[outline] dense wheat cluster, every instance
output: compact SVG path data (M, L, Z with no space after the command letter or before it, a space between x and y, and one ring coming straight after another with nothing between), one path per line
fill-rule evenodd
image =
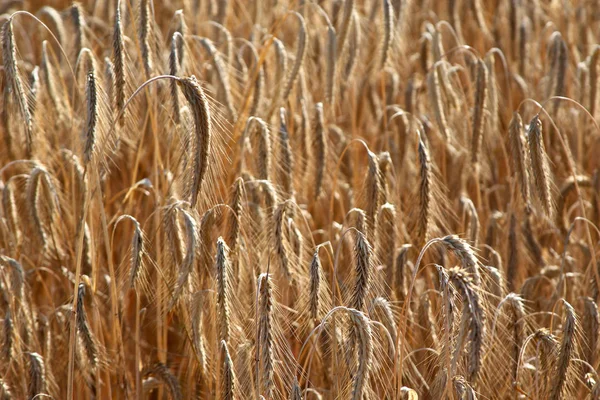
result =
M9 1L0 2L1 44L0 113L0 399L349 399L353 400L398 399L599 399L600 201L600 44L600 3L594 0L187 0Z

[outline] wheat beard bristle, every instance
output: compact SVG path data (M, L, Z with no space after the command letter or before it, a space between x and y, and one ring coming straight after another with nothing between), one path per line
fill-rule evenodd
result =
M257 309L258 325L256 342L257 364L257 389L261 391L267 398L271 398L272 392L274 389L274 369L272 320L273 302L272 297L271 282L268 274L261 274L258 279L258 300Z

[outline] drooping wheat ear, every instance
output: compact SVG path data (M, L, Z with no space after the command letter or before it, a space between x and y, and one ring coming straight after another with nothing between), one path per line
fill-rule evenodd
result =
M504 300L508 308L507 313L509 317L508 325L508 329L512 334L512 377L513 381L516 381L518 374L518 366L521 349L525 338L525 320L524 322L525 311L522 298L513 293L509 293Z
M125 102L125 91L127 78L127 74L125 66L125 50L124 39L121 15L121 1L118 0L116 5L114 26L112 47L113 47L112 53L115 76L115 83L114 88L115 94L114 98L115 102L115 109L117 113L120 113L119 122L120 127L124 125L126 118L126 110L123 109Z
M295 378L289 397L289 400L302 400L302 391L299 384L297 380L297 378Z
M83 48L88 47L87 43L86 32L87 27L83 9L82 5L78 2L74 2L71 7L71 17L73 25L75 29L75 37L74 46L75 54L79 54Z
M358 355L357 353L358 366L353 380L351 400L361 400L367 390L372 356L373 352L372 341L372 335L370 322L366 316L361 312L357 310L350 309L350 315L353 326L353 331L357 337L358 347Z
M223 341L228 341L230 334L230 289L229 285L230 263L228 258L229 250L228 246L220 236L217 241L217 248L215 266L216 264L217 304L217 310L219 330L219 339Z
M187 59L186 54L186 48L184 39L188 34L188 28L186 23L183 8L175 11L174 15L174 19L177 21L176 24L175 32L177 32L181 35L182 39L177 42L177 55L179 63L181 69L185 69Z
M465 400L477 400L476 392L470 384L466 381L464 377L458 375L453 377L452 382L453 380L453 385L458 399Z
M508 290L512 292L516 290L519 268L519 255L518 250L517 227L517 222L516 215L513 213L510 218L508 240L508 257L506 277Z
M30 79L29 84L30 88L29 93L30 98L29 101L30 114L31 113L33 117L35 115L38 99L39 94L41 89L40 74L40 66L35 66L30 75Z
M530 204L529 167L529 159L524 134L523 123L520 114L517 112L513 112L512 118L509 124L509 137L511 156L511 167L519 185L523 201L527 210L531 207Z
M444 139L448 140L451 136L442 97L441 91L440 74L441 74L440 69L444 62L437 62L431 70L427 77L427 91L429 100L433 108L435 118L438 128Z
M237 119L237 113L234 107L227 69L220 53L209 39L204 38L200 39L200 43L209 54L213 61L221 87L224 96L225 104L227 108L229 116L233 122Z
M12 392L11 394L10 386L6 383L4 379L0 378L0 399L3 400L11 400L13 397Z
M180 385L177 378L171 372L167 366L161 363L157 363L150 366L145 367L143 371L143 376L146 377L152 376L162 383L168 390L172 400L183 400L183 396Z
M306 54L307 28L303 17L297 12L292 12L296 15L300 25L296 47L297 47L294 64L286 82L282 97L283 102L287 100L299 75L301 69L303 65Z
M66 36L64 22L62 17L60 13L54 8L50 6L44 6L39 9L36 16L41 19L45 16L51 21L52 29L53 34L55 35L59 43L63 46L66 42L65 40Z
M42 179L48 179L47 171L42 167L36 167L31 172L27 181L26 189L25 189L27 196L27 208L35 229L35 233L40 241L43 249L45 249L47 245L47 235L43 225L42 217L39 211L38 201L40 197L40 188L43 187Z
M357 208L352 208L346 215L346 219L348 222L349 226L353 226L359 231L366 237L369 237L369 233L366 214L363 209Z
M275 75L273 83L274 91L272 95L272 100L270 108L274 110L276 106L280 104L281 95L284 88L284 82L286 77L287 71L287 55L285 47L282 41L278 38L274 38L273 41L274 48L277 68L275 72Z
M115 103L114 99L115 95L114 91L115 85L115 78L114 65L109 57L105 57L104 60L105 69L104 67L105 79L105 88L106 96L111 106Z
M7 307L4 315L3 328L2 349L0 354L3 362L6 365L11 362L13 356L15 344L15 336L16 334L11 311L9 306ZM5 298L7 305L9 302L7 298Z
M416 323L418 328L423 334L416 333L415 336L420 337L419 341L425 346L435 348L439 345L436 329L436 325L433 319L432 320L431 304L428 293L423 293L420 298L418 306Z
M473 113L472 128L471 162L476 165L479 161L481 146L483 139L483 131L485 127L487 114L486 109L486 105L488 93L487 81L488 79L488 72L485 64L480 58L477 62L477 74L475 86L475 100Z
M500 102L499 102L497 86L497 79L495 69L495 54L490 51L489 50L485 57L485 62L487 73L487 88L488 92L487 101L487 107L489 110L490 119L491 119L490 125L492 130L498 129L498 114Z
M587 341L585 348L585 360L591 365L595 365L596 359L596 354L598 346L598 338L600 331L600 318L597 305L593 299L587 296L584 300L584 311L582 319L584 335Z
M97 368L99 361L99 352L97 342L95 337L90 329L84 305L85 291L85 284L81 282L78 289L77 312L76 319L77 331L89 366L93 371Z
M150 0L141 0L140 5L139 38L140 42L142 59L147 80L148 79L153 76L154 60L152 40L153 36L153 30L152 11L150 5Z
M337 38L335 29L328 20L327 41L327 47L326 80L325 99L329 106L333 107L335 99L336 79L335 81L337 53Z
M472 247L464 240L455 235L448 235L443 238L442 242L447 248L453 252L462 263L465 270L470 274L475 286L480 286L481 280L478 266L479 263Z
M365 184L366 198L366 204L365 211L368 219L369 229L373 232L377 232L378 220L378 213L381 206L382 198L384 198L384 188L382 184L383 178L379 166L380 165L379 158L369 150L368 155L368 171Z
M397 301L403 301L406 295L405 280L406 272L411 273L404 270L408 268L407 260L408 262L408 250L412 248L412 245L408 244L404 244L398 251L396 256L395 267L393 282L393 286Z
M249 138L252 133L257 132L258 143L255 157L256 178L269 181L271 168L271 157L272 153L271 148L271 139L268 126L265 121L257 117L252 116L248 118L244 132L240 140L240 145L244 148L246 138Z
M355 271L356 276L353 290L350 302L350 307L360 311L362 311L370 289L372 270L371 261L372 249L366 237L360 232L356 232L354 251Z
M236 379L233 361L232 360L228 348L226 340L221 340L220 345L220 359L222 360L221 373L221 391L220 400L234 400L236 391Z
M312 155L314 159L315 176L314 185L314 200L318 199L322 195L326 169L327 167L326 163L327 157L327 139L323 111L323 104L318 102L315 106L314 128L312 130L313 136L312 141Z
M389 333L391 337L393 342L396 343L397 335L397 327L390 302L382 297L377 297L372 301L369 313L369 315L372 320L378 321L382 323Z
M229 243L231 251L232 267L232 274L235 280L239 279L239 252L241 232L241 223L243 207L243 202L246 196L245 191L243 178L239 177L234 182L231 189L229 204L234 214L228 213L226 232L226 243Z
M27 353L29 357L29 379L28 398L33 399L41 396L41 394L45 394L47 389L46 374L46 370L44 360L42 356L37 353L33 352L31 353Z
M58 116L59 121L61 119L64 111L64 105L56 84L54 68L51 63L48 52L48 41L42 41L42 56L41 60L42 80L51 103Z
M172 37L169 58L169 74L173 76L178 76L180 71L180 64L178 47L180 42L183 42L183 36L179 32L175 32ZM179 97L178 82L171 79L170 84L171 99L173 110L174 120L177 125L181 122L181 115L179 101Z
M381 152L378 156L378 162L380 182L380 201L384 204L388 202L389 190L388 174L394 169L390 153L386 151L387 152Z
M480 224L479 219L476 208L473 203L469 198L465 196L461 196L460 201L464 211L463 210L464 216L463 227L467 226L466 231L466 235L471 245L476 248L477 247L480 228ZM467 213L468 215L468 222L467 219Z
M589 67L588 65L589 73L589 110L591 115L595 116L597 106L598 82L599 67L600 53L600 45L596 45L589 59Z
M377 219L378 220L376 242L376 248L379 260L382 262L386 269L386 273L389 283L393 282L394 252L393 250L396 248L396 238L397 234L396 229L396 211L394 205L387 203L381 206Z
M482 368L483 345L486 337L486 329L485 325L486 317L478 291L478 285L466 274L461 269L453 268L448 273L450 281L461 295L464 301L462 322L467 327L468 331L467 339L469 343L468 360L468 379L470 383L474 384L477 380ZM455 360L460 354L462 345L457 344L455 356ZM462 336L465 328L461 327L461 334ZM457 340L460 344L461 339Z
M383 17L383 35L381 43L381 51L379 67L382 69L384 68L389 56L390 49L394 34L394 10L390 0L383 0L383 5L382 9Z
M260 185L260 189L263 196L263 200L267 211L272 216L279 201L277 193L273 185L270 181L266 180L259 181Z
M355 6L355 0L344 0L344 6L342 20L339 32L337 48L339 49L338 58L344 51L344 47L354 12Z
M21 243L22 234L22 230L18 222L18 217L15 193L13 187L14 177L11 177L5 185L2 191L2 203L3 217L6 219L8 227L13 236L13 240L15 241L15 245Z
M95 76L93 71L91 71L87 74L86 89L86 122L82 136L84 140L83 160L86 165L91 161L96 147L98 115L99 111L97 93L98 90Z
M544 145L542 133L542 123L537 115L531 121L527 132L529 148L531 163L531 167L536 193L541 204L543 210L546 215L551 218L554 212L554 204L551 191L552 181L548 158Z
M323 316L319 314L320 307L320 291L322 275L323 274L321 262L319 255L319 250L318 246L313 255L309 270L309 310L310 318L314 321L319 319Z
M283 191L287 198L292 198L294 194L293 181L294 160L292 153L292 148L290 143L288 130L286 120L286 113L285 108L281 107L279 115L280 120L279 137L279 154L280 152L279 161L280 165L277 170L278 174L278 181Z
M145 251L144 238L139 222L133 218L130 218L134 224L134 233L132 239L131 245L130 266L130 277L129 282L130 288L135 287L143 269L143 262L142 258Z
M181 264L177 281L173 290L172 300L169 308L172 308L178 300L187 284L195 264L197 248L197 230L196 221L190 213L180 209L184 219L186 243L185 256Z
M257 321L258 325L257 330L256 345L256 368L257 372L256 376L257 384L256 389L263 393L267 398L271 398L274 387L274 364L272 323L273 315L273 304L271 282L268 274L264 273L258 276L257 289L258 302L257 307Z
M554 32L551 38L552 46L554 50L554 60L552 60L553 68L555 71L556 75L553 79L553 85L551 95L554 96L564 96L566 93L566 70L568 66L568 53L567 46L560 33L558 32ZM554 104L554 110L556 110L559 104L557 100Z
M244 40L245 47L249 48L253 63L254 68L258 68L258 74L254 82L254 88L252 102L249 112L249 116L255 116L259 114L261 108L263 97L265 82L265 77L264 66L259 64L260 57L253 43ZM272 106L267 115L267 119L268 121L275 110L275 103L273 100ZM241 57L242 48L238 52L238 57Z
M190 203L193 208L196 204L198 196L200 192L203 181L209 166L209 158L211 150L211 114L207 98L201 86L193 75L191 77L181 78L179 80L184 96L188 102L194 118L194 144L192 147L193 157L193 174L190 192Z
M4 89L5 100L8 100L10 92L12 92L15 100L17 102L20 112L25 124L25 139L26 155L30 157L33 150L33 119L31 115L22 81L18 69L16 57L16 48L12 22L11 18L3 25L2 34L2 57L3 61L5 82ZM9 107L5 102L4 107Z
M534 335L534 339L539 349L539 371L542 382L542 390L543 398L548 398L550 386L546 385L550 376L554 379L557 378L553 373L558 360L557 357L558 353L559 343L555 336L546 329L542 328L536 331Z
M358 60L361 43L361 36L360 23L358 13L354 12L352 13L351 30L351 34L348 54L346 63L344 67L344 77L343 82L349 82L350 78L354 71ZM338 43L338 54L342 53L343 50ZM354 2L354 0L347 0L347 2Z
M432 183L433 175L429 153L428 149L422 139L419 138L418 149L419 171L418 212L415 234L416 236L416 244L420 246L428 240L431 223L432 196Z
M284 231L286 215L290 211L289 203L287 202L280 203L276 208L273 214L273 218L274 230L272 235L273 239L273 245L275 249L277 257L280 261L280 266L285 277L288 281L292 278L291 267L288 253L284 238Z
M566 315L563 324L563 336L560 345L556 367L553 374L554 380L549 398L551 400L558 400L565 397L564 389L569 378L568 376L570 364L571 364L576 352L576 347L575 338L577 321L575 311L571 305L568 302L564 301L565 311Z
M197 361L199 365L200 373L203 374L207 371L207 359L205 350L203 333L204 333L203 315L205 308L204 292L200 291L192 295L191 319L192 321L192 343Z

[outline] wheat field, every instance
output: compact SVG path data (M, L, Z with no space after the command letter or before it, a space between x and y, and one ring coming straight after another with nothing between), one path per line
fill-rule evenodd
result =
M308 399L455 399L600 399L599 365L600 231L600 80L600 2L589 0L104 0L71 3L63 0L7 0L0 3L2 58L0 83L0 399Z

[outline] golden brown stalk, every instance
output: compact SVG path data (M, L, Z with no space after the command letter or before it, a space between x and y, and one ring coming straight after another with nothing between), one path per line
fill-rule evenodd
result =
M126 117L126 110L123 109L125 102L125 92L127 77L125 62L125 49L121 15L121 2L118 0L116 5L112 47L112 56L115 74L115 83L114 88L115 94L114 98L115 102L115 112L120 113L119 124L121 127L124 125Z
M226 340L221 340L220 345L220 358L222 362L221 371L221 389L220 400L233 400L237 397L235 396L236 390L236 379L233 362L230 355L227 344Z
M9 98L9 93L13 93L14 99L17 103L22 117L25 124L25 143L26 153L29 157L33 150L33 119L28 105L27 100L17 64L15 39L13 29L12 19L9 19L4 25L2 31L2 55L4 70L4 76L6 81L4 87L4 95L5 102L4 107L8 107L6 103ZM8 116L5 118L8 120Z
M537 196L544 212L548 217L552 218L554 211L554 205L551 192L552 180L549 163L544 144L542 133L542 123L537 115L530 122L527 134L530 154L532 175Z
M475 86L475 99L472 124L471 162L474 164L478 164L483 138L483 132L486 122L486 105L488 93L487 83L488 77L488 72L485 63L481 60L477 60L477 76Z
M589 73L589 110L591 115L595 116L597 106L597 102L598 86L599 85L598 78L599 70L600 50L600 46L596 44L589 59L589 67L588 65Z
M180 83L184 96L188 102L194 118L194 143L192 147L193 155L193 169L192 182L190 186L190 203L193 208L196 205L197 199L201 189L203 181L209 166L209 159L211 148L211 115L207 99L202 88L194 76L187 78L180 78L178 82Z
M230 289L229 284L230 264L228 258L229 249L223 239L220 236L217 241L217 250L215 263L216 267L217 299L217 310L219 333L219 339L225 342L229 341L230 331Z

